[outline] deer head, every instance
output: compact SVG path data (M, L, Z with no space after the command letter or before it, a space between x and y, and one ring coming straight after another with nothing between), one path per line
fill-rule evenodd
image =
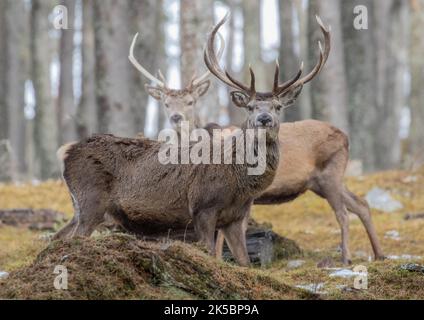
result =
M233 103L238 107L244 108L248 113L247 127L258 128L267 128L270 133L274 134L278 133L280 114L284 109L292 105L299 95L302 89L304 84L312 80L321 70L328 58L330 50L330 29L325 28L320 18L316 16L317 21L324 35L324 50L319 41L318 43L320 54L319 60L310 73L303 77L301 77L303 69L303 63L301 63L298 73L291 79L281 84L279 82L279 65L277 60L274 78L274 84L271 92L257 92L255 86L255 74L250 66L250 86L246 85L236 79L220 67L214 49L215 36L221 26L228 20L229 14L227 14L213 29L208 38L207 46L204 52L204 60L210 72L227 85L236 90L230 93Z
M180 126L182 121L187 121L195 128L200 126L198 114L196 109L196 105L199 98L206 94L210 85L210 81L206 79L210 76L210 71L208 71L199 77L193 76L189 84L184 89L172 89L167 86L167 81L159 69L158 74L161 79L158 79L148 72L134 57L134 47L137 40L138 34L136 34L132 42L130 49L129 59L134 66L147 78L157 85L145 85L145 88L149 95L160 102L164 108L168 119L173 128L179 132L181 128ZM221 44L218 55L218 59L222 56L225 45L223 37L219 34Z

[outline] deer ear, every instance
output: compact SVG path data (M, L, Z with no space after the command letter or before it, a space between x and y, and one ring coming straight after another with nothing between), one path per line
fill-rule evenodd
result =
M149 95L153 97L155 99L159 101L162 100L163 95L163 91L162 88L158 87L151 86L149 85L145 85L145 89Z
M208 80L206 80L195 86L193 92L197 97L200 97L204 95L208 90L210 86L210 81Z
M233 103L238 107L246 107L249 102L249 96L244 93L245 92L238 91L234 91L230 93Z
M282 106L283 104L284 108L289 107L294 104L294 103L300 94L304 86L300 85L291 90L280 95L278 98Z

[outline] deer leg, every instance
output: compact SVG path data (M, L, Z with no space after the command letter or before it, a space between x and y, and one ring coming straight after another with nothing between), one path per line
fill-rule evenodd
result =
M246 243L246 228L247 224L246 223L247 219L241 219L230 224L222 229L224 235L227 243L234 257L238 263L242 266L250 266L250 259L248 255Z
M312 190L321 197L325 198L335 213L337 221L340 227L341 231L341 236L342 262L345 264L351 264L351 257L349 249L349 218L347 209L343 200L343 191L341 187L341 182L339 184L335 178L328 175L323 175L316 181L317 183L313 186Z
M216 221L217 217L215 211L211 211L207 210L193 215L193 220L195 231L198 236L199 242L205 244L210 254L214 256L215 254L215 235Z
M371 216L369 207L367 203L363 200L358 197L350 191L345 187L343 193L343 199L346 206L348 210L359 217L366 230L372 246L375 258L375 259L380 260L384 259L384 255L380 245L374 225Z
M77 202L76 202L75 198L71 192L71 197L74 210L74 215L72 219L60 230L53 236L52 240L56 240L63 239L67 238L71 236L78 222L79 211L79 207Z
M92 234L96 227L104 221L104 217L107 210L107 204L108 202L105 197L96 193L92 193L94 194L88 195L86 193L84 201L79 201L80 205L80 211L78 217L78 222L71 236L72 237L76 237L80 236L84 237L88 237Z
M72 232L76 226L78 222L78 220L77 216L74 216L66 225L53 236L52 240L59 240L64 239L68 237L72 234Z
M223 232L220 230L218 230L218 233L216 238L215 249L215 255L217 259L222 260L223 254L223 248L225 240L225 238Z

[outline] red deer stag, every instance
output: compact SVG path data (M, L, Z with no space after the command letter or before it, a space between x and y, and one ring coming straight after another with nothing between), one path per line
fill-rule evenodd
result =
M166 80L160 70L158 73L161 80L158 79L146 70L137 60L134 55L134 48L137 40L138 34L136 34L131 45L129 55L129 59L136 69L142 73L145 77L155 83L155 86L145 85L146 92L155 99L162 103L169 121L174 130L179 132L181 128L180 126L183 121L186 121L195 128L203 127L198 114L194 111L198 99L208 91L210 85L210 81L206 79L210 76L209 70L199 77L193 76L189 84L183 89L172 89L167 86ZM223 37L218 33L220 40L220 48L218 53L218 57L222 56L224 50L225 44Z
M293 200L308 190L327 200L334 212L341 229L342 251L342 262L348 265L351 261L348 242L349 232L349 222L348 211L357 215L366 229L376 259L383 259L384 255L380 246L367 203L348 190L343 181L345 171L349 156L349 149L348 138L342 131L327 123L314 120L307 120L291 123L284 123L280 125L279 135L280 151L280 160L274 181L253 203L258 204L279 204ZM209 37L204 57L205 62L209 69L216 77L229 86L242 91L236 91L231 93L232 100L237 107L252 108L258 105L277 103L280 95L285 85L279 86L279 67L277 62L275 73L273 92L248 94L243 86L229 74L221 69L216 58L213 45L216 33L225 20L215 26ZM325 27L319 17L315 17L324 35L324 51L319 42L320 55L319 60L311 72L291 85L290 90L299 94L303 85L312 80L320 71L328 58L330 50L330 28ZM222 233L218 233L216 254L221 257L224 238ZM291 105L289 100L285 107Z

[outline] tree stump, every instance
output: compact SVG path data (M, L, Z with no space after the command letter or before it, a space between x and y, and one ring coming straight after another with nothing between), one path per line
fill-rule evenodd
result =
M251 263L255 265L266 266L275 261L288 258L302 253L301 249L294 241L279 235L272 231L271 225L265 224L259 224L251 218L250 220L246 234L247 242L247 248ZM148 241L160 241L177 240L189 243L197 242L197 237L193 229L188 229L186 230L169 230L168 234L163 234L144 236L140 236L141 239ZM224 260L233 261L232 255L226 244L224 246L223 256Z

